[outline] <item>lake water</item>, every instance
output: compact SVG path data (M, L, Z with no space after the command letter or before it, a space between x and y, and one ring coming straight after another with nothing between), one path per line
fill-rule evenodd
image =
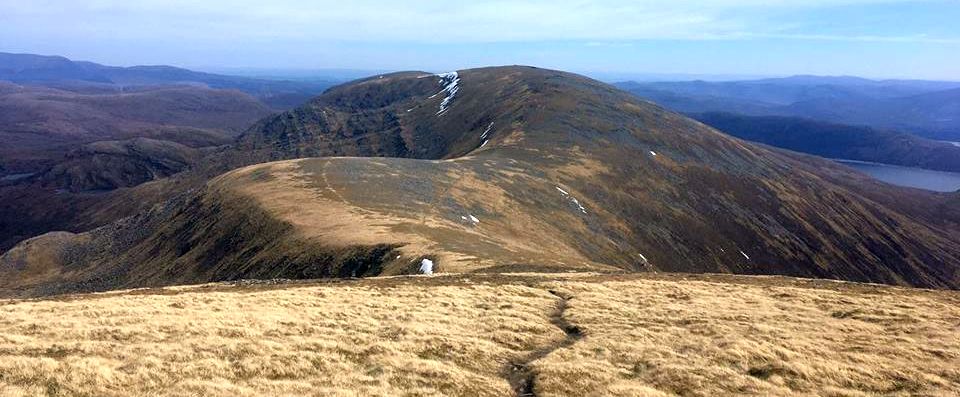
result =
M11 174L1 177L0 176L0 181L14 181L26 178L30 176L34 175L34 173L23 173L19 174Z
M960 173L945 172L875 163L850 160L835 160L869 175L877 179L891 184L910 187L942 192L952 192L960 190Z

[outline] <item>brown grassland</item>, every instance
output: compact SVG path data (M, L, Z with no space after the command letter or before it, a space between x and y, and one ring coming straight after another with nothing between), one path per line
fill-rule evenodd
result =
M153 396L433 395L496 396L529 392L539 396L592 395L632 396L801 395L863 396L872 395L960 395L960 293L775 277L657 274L614 275L582 274L475 274L397 277L318 282L212 284L66 296L34 300L0 300L0 396Z

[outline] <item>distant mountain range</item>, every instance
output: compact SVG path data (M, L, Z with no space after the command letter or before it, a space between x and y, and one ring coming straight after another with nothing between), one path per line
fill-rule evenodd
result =
M25 54L0 53L0 80L23 84L36 84L68 90L87 92L98 90L120 90L132 87L179 84L190 85L200 85L217 89L236 89L251 95L276 109L287 109L298 105L341 81L337 80L284 81L232 76L199 72L170 66L141 66L125 67L107 66L91 62L75 61L59 56L48 56Z
M960 146L949 142L928 139L907 133L819 121L804 118L780 116L749 116L731 113L710 112L689 115L693 118L721 131L740 138L769 145L828 158L866 161L943 171L960 172Z
M690 81L686 82L652 82L648 83L626 82L615 84L620 88L679 112L690 113L722 112L756 116L782 116L801 117L831 122L905 131L932 139L960 141L960 82L909 80L885 80L879 81L853 77L794 76L786 78L725 82Z
M0 82L0 174L37 172L62 158L64 153L84 144L106 140L118 140L142 137L172 141L195 147L218 145L230 142L233 137L259 118L271 114L273 110L249 95L235 90L223 90L192 86L174 86L140 87L119 93L113 92L88 94L31 85L21 85Z

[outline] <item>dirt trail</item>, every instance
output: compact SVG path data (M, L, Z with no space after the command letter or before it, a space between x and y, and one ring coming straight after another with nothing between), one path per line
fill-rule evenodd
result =
M511 362L506 370L506 377L517 396L537 396L534 390L536 374L531 365L535 361L545 357L556 350L569 347L583 337L582 330L568 321L564 316L569 301L572 297L550 289L549 292L558 298L557 307L551 315L551 323L561 329L566 335L564 339L537 349L521 359Z

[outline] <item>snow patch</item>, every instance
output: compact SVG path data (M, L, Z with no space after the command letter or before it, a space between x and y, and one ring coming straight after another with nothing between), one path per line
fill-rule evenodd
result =
M434 261L425 258L421 260L421 265L419 269L421 273L429 275L433 274Z
M657 156L657 153L651 150L651 151L648 152L652 155L650 156Z
M443 87L439 92L430 97L431 98L446 92L446 96L442 101L436 114L439 116L444 114L449 108L452 101L459 90L459 85L460 79L457 71L445 73L436 75L440 78L439 82Z
M583 214L587 214L587 212L585 209L576 198L571 197L572 202L576 205Z
M486 139L494 124L495 123L491 122L481 136L481 139Z
M473 226L475 226L480 223L480 220L476 217L471 214L469 214L465 216L460 216L460 219L465 222L469 223Z
M569 199L572 203L576 205L580 211L584 214L587 214L587 211L585 209L576 198L571 195L566 191L558 186L554 186L565 198Z

